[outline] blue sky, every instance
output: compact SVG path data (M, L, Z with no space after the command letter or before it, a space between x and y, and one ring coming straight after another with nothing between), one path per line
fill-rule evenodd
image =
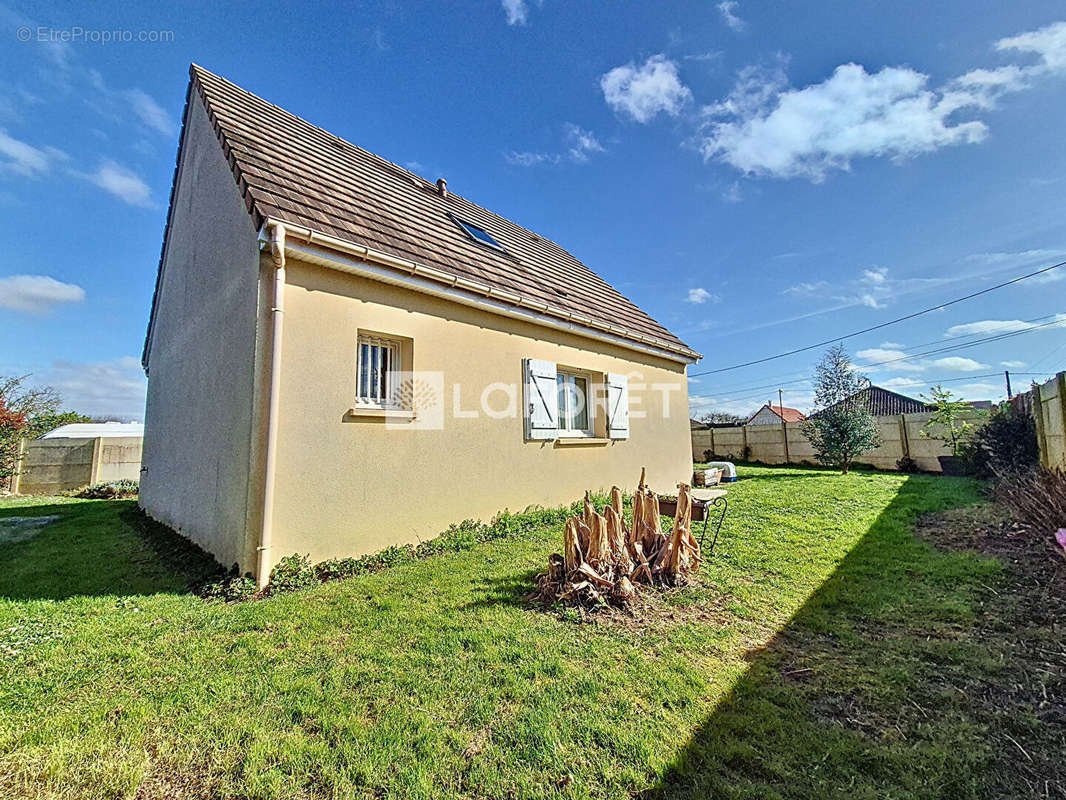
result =
M71 408L141 418L145 382L138 365L162 236L190 60L349 140L391 159L561 243L705 355L697 374L864 328L1066 258L1066 146L1066 12L1061 3L755 3L751 2L579 3L486 0L468 3L360 2L338 10L331 5L185 3L159 10L109 2L0 4L0 373L21 372L59 387ZM1066 311L1064 269L845 343L875 382L915 395L937 379L972 399L1001 397L1003 379L974 377L1014 369L1017 386L1066 366L1066 326L1051 325L994 343L897 361L901 357L1053 321ZM814 351L739 370L696 377L691 388L693 409L753 410L783 387L786 404L806 408Z

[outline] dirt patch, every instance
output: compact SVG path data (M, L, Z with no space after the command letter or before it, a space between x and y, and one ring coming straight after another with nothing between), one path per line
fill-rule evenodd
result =
M564 605L547 606L530 596L526 598L530 607L552 609L566 620L581 624L588 624L640 634L663 630L684 624L700 623L706 625L726 627L736 622L736 616L728 610L733 597L701 582L699 576L693 576L686 585L675 587L642 587L630 604L622 608L605 604L591 609Z
M968 639L987 647L989 652L1003 659L1006 668L978 676L955 688L964 694L973 715L991 730L994 755L993 786L998 796L1066 797L1066 766L1061 755L1066 751L1066 564L1049 533L1035 533L1013 523L1004 510L988 504L926 516L920 520L916 534L939 548L973 552L997 558L1004 567L1003 579L985 588L987 593L975 628L965 632Z
M9 544L16 544L30 539L39 534L44 527L57 521L62 517L58 515L49 515L45 516L16 516L0 518L0 545Z

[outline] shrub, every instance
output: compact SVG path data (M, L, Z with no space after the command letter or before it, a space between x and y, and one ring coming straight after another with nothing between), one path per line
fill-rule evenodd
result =
M249 575L230 575L219 580L206 584L199 590L199 594L205 599L223 602L241 602L249 599L257 593L258 588L254 579Z
M76 492L75 497L83 499L125 499L137 497L139 490L139 481L127 479L121 479L114 481L94 484Z
M311 588L319 583L315 570L312 566L308 555L294 554L280 559L271 572L269 583L269 590L271 594L304 590Z
M1066 472L1061 469L1049 469L1042 466L1017 475L1002 476L995 489L996 498L1009 510L1016 521L1027 528L1041 532L1050 532L1066 527Z
M896 466L897 470L903 473L918 473L920 469L917 463L910 456L904 456L896 462Z
M970 441L961 446L959 452L971 472L980 477L1008 476L1031 471L1039 462L1039 447L1037 439L1035 421L1030 415L1015 409L1007 402L992 411L987 423L976 431Z

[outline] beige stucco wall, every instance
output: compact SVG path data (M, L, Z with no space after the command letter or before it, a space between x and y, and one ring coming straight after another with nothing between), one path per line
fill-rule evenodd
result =
M309 553L313 560L372 552L388 545L430 539L454 522L473 517L487 520L504 508L517 512L531 505L554 506L578 499L586 489L636 486L641 466L647 466L650 484L659 491L674 491L677 483L690 478L691 466L686 376L682 365L346 274L298 262L289 258L282 365L276 511L271 562L294 552ZM482 390L495 381L515 385L521 407L522 359L532 357L596 372L628 373L630 384L630 439L577 447L525 440L521 414L505 419L455 417L452 384L461 384L461 411L477 408ZM396 429L380 420L346 416L354 403L357 335L360 329L412 339L414 371L443 371L446 391L443 430ZM674 385L665 415L663 395L653 384ZM502 391L493 396L496 409L506 405Z
M253 446L255 363L260 261L254 227L202 105L195 93L189 106L183 153L151 344L140 502L148 514L197 542L227 566L235 562L246 564L256 544L249 537L256 517L248 506L256 492L249 474L256 458Z

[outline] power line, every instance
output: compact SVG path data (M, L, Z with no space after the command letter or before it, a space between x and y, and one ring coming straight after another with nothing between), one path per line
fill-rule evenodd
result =
M1042 274L1066 265L1066 261L1058 263L952 300L863 329L785 352L722 368L692 374L692 377L719 373L767 362L814 349L846 339L861 335L912 319L988 293Z
M936 378L924 380L916 380L906 386L901 386L897 384L897 388L909 388L921 386L960 382L996 377L1001 379L1003 372L991 373L950 378ZM760 394L754 394L746 397L717 399L713 402L690 405L690 409L706 408L719 405L723 402L730 402L737 403L755 399L760 399L764 396ZM1047 373L1035 373L1010 371L1012 375L1042 375Z
M1050 322L1015 331L992 335L970 342L943 347L886 360L867 364L856 365L858 369L869 369L925 356L967 349L1029 333L1052 326L1064 326L1064 320L1056 319ZM787 385L792 385L811 381L809 377L786 381L778 381L768 384L756 386L739 387L720 396L722 400L729 400L735 393L765 389L772 389ZM1042 319L1047 317L1038 317Z
M810 380L806 377L798 380L783 380L795 376L808 374L806 370L801 370L766 379L774 382L766 386L735 386L718 387L717 391L729 394L739 392L799 383ZM961 349L984 342L985 333L976 333L947 336L935 340L889 349L897 349L904 352L913 350L920 347L958 340L973 339L973 342L951 346ZM1066 328L1066 314L1053 313L1020 321L1028 326L1046 320L1053 320L1053 324L1062 324ZM861 369L875 367L887 363L892 363L892 360L856 366ZM1049 326L1035 326L1019 331L1010 331L1005 333L1017 333L1026 332ZM993 336L1001 336L1006 334L993 334ZM1039 361L1046 360L1047 356Z

